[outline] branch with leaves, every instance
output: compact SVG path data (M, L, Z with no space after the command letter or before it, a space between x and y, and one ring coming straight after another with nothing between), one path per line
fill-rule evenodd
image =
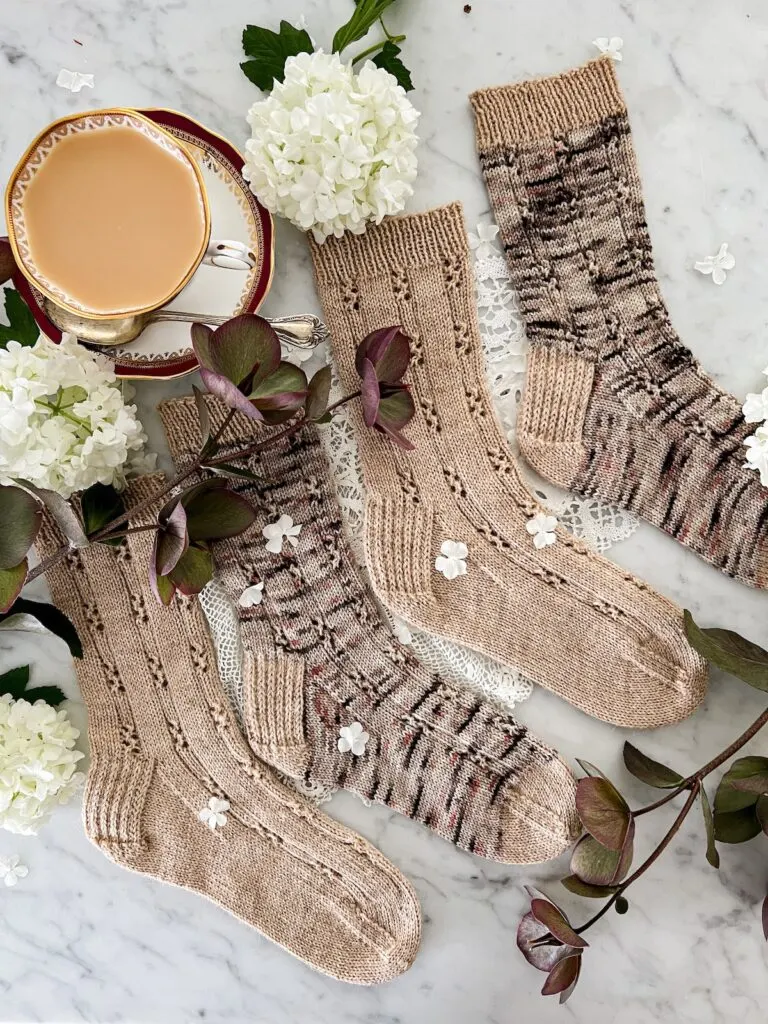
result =
M667 791L663 797L633 811L615 785L593 764L578 760L586 776L577 783L577 807L585 832L573 849L569 873L560 883L573 894L592 899L606 899L602 907L582 924L574 927L563 910L549 897L530 888L531 904L518 929L517 944L526 960L547 975L541 994L559 995L561 1004L569 998L579 981L584 951L589 945L582 936L612 909L623 915L630 909L626 891L655 864L680 830L697 801L701 809L707 841L705 858L715 870L721 865L717 843L740 844L768 832L768 757L750 756L734 760L721 780L711 805L704 781L746 745L768 722L768 708L740 736L723 751L687 777L645 755L630 743L624 744L623 757L627 771L650 787ZM685 627L689 642L708 662L762 691L768 691L768 652L730 630L700 628L686 610ZM637 819L684 795L685 801L667 832L645 861L630 874ZM762 906L762 928L768 942L768 895Z
M201 450L179 474L148 498L128 508L114 487L98 484L87 489L76 503L21 479L0 488L0 520L5 525L0 535L0 614L23 610L18 596L23 586L60 562L71 548L97 543L118 544L125 535L138 530L153 530L155 535L149 578L157 599L167 605L177 591L187 595L198 594L214 576L212 545L218 540L239 535L252 525L257 515L248 501L228 487L228 478L259 479L245 463L254 454L301 430L306 424L327 422L338 408L354 400L361 400L365 423L402 447L412 447L401 432L415 413L412 397L402 379L410 363L410 342L399 326L373 331L359 346L355 357L361 388L329 406L330 369L323 368L309 380L300 368L281 359L279 338L268 321L256 315L243 313L215 330L201 324L192 325L192 340L204 386L230 409L221 426L213 433L204 394L193 387L202 436ZM254 443L223 453L222 438L236 412L269 426L285 426ZM30 571L27 557L40 529L44 507L55 520L68 541ZM146 522L148 510L167 499L151 521Z

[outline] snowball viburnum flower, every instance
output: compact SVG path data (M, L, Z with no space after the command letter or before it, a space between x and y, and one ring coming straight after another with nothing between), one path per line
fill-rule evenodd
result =
M268 551L278 554L282 552L284 539L295 548L298 544L298 539L302 526L295 525L291 516L283 514L275 523L267 525L262 529L262 534L266 540L265 546Z
M253 133L246 145L246 162L243 174L260 201L272 212L285 217L302 230L311 231L318 243L333 235L340 238L346 230L360 235L370 220L378 224L387 215L399 212L413 193L412 183L417 173L415 130L419 115L394 77L368 61L357 74L336 55L318 51L289 57L285 63L284 81L275 83L269 97L252 105L247 118Z
M142 454L147 439L134 407L126 404L111 365L105 357L80 346L72 335L65 335L58 346L43 336L30 348L11 340L0 352L0 484L11 485L17 477L67 497L96 483L122 486Z
M745 421L749 423L758 422L762 422L768 419L768 386L760 393L748 393L742 408Z
M201 809L198 814L199 820L205 824L212 831L216 831L217 828L223 828L227 823L227 817L225 812L230 809L230 803L228 800L212 797L208 801L207 806Z
M727 277L727 271L731 270L735 265L736 261L734 256L728 252L728 243L723 243L715 256L705 258L704 260L698 261L694 264L696 270L705 275L711 275L713 282L717 285L722 285L725 281Z
M56 805L66 803L82 782L83 775L75 770L84 754L73 748L80 732L73 727L65 711L56 709L40 699L33 704L23 699L14 700L9 694L0 696L0 827L17 834L34 835L45 822Z
M468 549L465 543L448 540L442 543L440 550L441 554L435 559L435 569L444 575L446 579L453 580L467 573L466 559L468 555Z
M526 524L526 529L528 533L532 535L534 547L539 550L556 543L557 537L555 530L558 524L556 517L540 512L533 516Z
M760 481L763 486L768 486L768 426L762 426L757 428L754 434L745 439L744 444L747 449L746 466L759 472L760 476Z
M24 878L28 875L29 869L25 864L21 863L19 855L14 855L6 860L0 859L0 878L8 888L16 885L20 879Z
M362 756L365 752L366 746L370 738L369 733L364 730L360 722L354 722L347 726L341 727L339 731L339 738L337 744L338 750L343 753L350 752L355 756Z

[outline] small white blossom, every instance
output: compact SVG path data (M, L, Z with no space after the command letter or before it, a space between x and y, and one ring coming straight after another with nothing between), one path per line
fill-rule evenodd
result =
M59 72L56 81L56 85L73 93L77 93L84 87L94 88L94 74L83 73L62 68Z
M468 237L470 248L474 251L476 259L481 260L486 260L498 254L498 249L495 243L499 230L498 226L495 224L478 223L476 227L476 233L469 232Z
M559 521L553 516L540 512L533 516L526 524L526 529L528 533L532 535L535 549L542 549L556 542L557 536L555 531Z
M15 886L20 879L25 878L28 874L29 869L26 865L20 862L19 856L14 855L6 860L0 859L0 876L7 887Z
M227 823L227 815L224 813L230 809L230 803L228 800L212 797L208 801L207 806L201 809L198 814L199 820L205 824L212 831L216 831L217 828L223 828Z
M717 285L722 285L725 281L727 276L726 272L732 269L735 265L736 261L734 256L728 252L728 243L723 243L715 256L708 257L703 260L695 262L694 266L696 270L705 275L711 275L713 282Z
M441 554L435 559L435 569L444 575L446 579L452 580L467 573L466 559L468 555L468 548L464 543L449 540L442 543L440 550Z
M597 47L601 53L609 57L615 61L620 62L624 59L621 51L623 47L623 39L620 37L599 37L593 40L593 45Z
M274 523L263 527L262 534L267 542L265 546L268 551L278 554L282 552L284 539L295 548L298 544L298 537L302 528L302 525L294 525L292 517L284 514Z
M762 426L757 428L754 434L745 439L744 444L748 449L746 457L746 466L759 472L760 476L760 481L763 486L768 486L768 426Z
M41 700L31 703L23 699L14 700L9 694L0 696L0 827L17 834L34 835L45 822L56 805L66 803L82 782L83 776L75 770L84 754L73 748L80 732L72 726L65 710L58 710Z
M339 751L343 753L350 752L355 756L362 756L365 752L366 746L370 738L369 733L364 730L360 722L354 722L348 726L341 727L339 731L339 738L337 744Z
M0 352L0 484L13 484L15 478L22 478L40 487L53 490L66 498L97 483L122 486L134 460L141 456L147 439L134 406L125 404L119 384L108 359L79 345L73 335L65 335L58 346L43 336L30 348L11 340Z
M285 217L303 231L311 230L318 243L333 235L340 238L346 230L361 235L370 220L378 224L387 215L399 212L413 193L412 183L417 173L415 129L419 115L392 74L367 61L357 74L336 55L318 51L289 57L285 63L284 82L277 82L268 97L252 105L247 118L253 133L246 145L246 163L243 173L253 192L270 211Z
M248 608L260 605L263 599L264 582L260 582L246 588L241 595L238 601L238 605L243 608Z
M400 643L404 645L410 645L413 640L413 635L407 623L399 617L395 616L393 618L393 632Z
M760 393L751 393L747 394L746 399L742 407L743 414L746 422L750 423L757 422L762 422L768 419L768 386Z

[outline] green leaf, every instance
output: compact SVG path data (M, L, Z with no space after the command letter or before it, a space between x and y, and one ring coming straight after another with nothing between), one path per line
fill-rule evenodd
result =
M631 865L633 851L632 834L634 829L632 826L624 848L620 851L608 850L590 835L586 835L577 843L572 855L570 865L572 873L585 882L591 885L602 886L612 885L623 880Z
M761 832L761 827L756 814L754 805L731 812L714 812L714 832L716 841L732 844L737 844L749 841Z
M0 285L5 284L12 276L16 270L16 265L11 245L6 236L0 239Z
M10 610L0 615L0 622L11 615L26 614L34 618L48 631L63 640L68 646L73 657L82 658L83 654L82 644L75 627L65 614L50 604L19 598L14 603Z
M372 59L373 63L393 75L401 87L407 92L414 89L410 72L400 58L401 48L392 42L388 40L379 52Z
M228 320L214 331L208 327L197 323L192 326L192 341L195 354L201 366L224 377L236 386L262 380L274 372L280 363L280 342L272 325L262 317L254 314L242 314Z
M764 833L768 836L768 795L761 795L758 800L755 806L756 817Z
M617 914L622 915L626 914L629 908L629 904L625 897L620 896L615 900L614 907Z
M307 419L316 422L322 419L327 410L331 384L331 370L327 365L315 373L309 383L305 414Z
M250 503L242 496L228 489L224 480L217 478L193 488L194 493L189 497L182 495L181 500L186 509L188 535L192 542L220 540L237 536L246 531L255 521L256 513Z
M755 756L750 756L736 760L723 777L716 792L714 808L716 813L728 813L754 806L760 793L738 785L749 781L754 777L761 778L768 765L768 759Z
M603 846L612 851L620 851L623 847L627 837L632 819L630 810L624 799L612 783L608 779L590 777L578 781L576 793L576 806L582 822L589 833Z
M332 44L332 51L341 53L348 45L364 37L372 26L395 0L358 0L355 10L347 23L338 29L334 36Z
M203 464L203 468L218 475L229 476L257 482L261 481L261 477L246 468L227 463L219 463L215 465L209 465Z
M8 341L13 340L26 347L31 347L36 343L40 335L40 330L29 308L17 290L13 289L4 289L5 316L8 321L8 326L0 325L0 348L6 347Z
M686 635L693 648L710 663L762 691L768 691L768 652L735 632L718 628L702 629L695 623L689 611L684 610L684 619Z
M648 785L662 789L675 788L685 781L681 775L665 765L650 758L628 742L624 742L623 755L625 765L631 774Z
M742 792L755 794L759 796L768 793L768 757L750 756L736 760L724 777L733 788Z
M314 49L311 38L306 30L295 27L285 20L281 20L278 33L258 26L248 25L243 33L242 42L244 53L253 59L241 63L240 67L249 79L262 90L267 91L272 89L275 81L283 82L286 59L303 52L311 53Z
M586 948L589 944L579 936L573 929L563 913L552 903L545 899L534 898L531 903L531 912L536 920L545 925L554 937L564 944L576 948Z
M126 510L122 497L112 485L97 483L86 490L81 497L81 511L85 531L88 536L93 535ZM103 542L113 546L119 546L121 542L119 538Z
M44 685L26 690L23 695L24 699L33 704L36 700L41 700L53 707L56 707L67 699L65 694L58 686L52 685Z
M9 569L0 569L0 613L5 613L11 608L22 589L26 578L28 567L27 559L24 559L20 564Z
M176 592L176 588L173 582L166 576L160 576L152 572L152 565L150 568L150 582L155 595L162 605L167 607L170 603Z
M211 553L208 548L192 545L191 544L167 578L186 596L198 594L213 577L213 561Z
M594 777L607 778L602 771L591 763L585 760L578 758L576 758L577 763L587 776Z
M300 368L286 361L282 361L275 370L256 384L252 389L248 397L261 412L294 412L304 404L307 394L307 377Z
M561 884L568 890L577 895L588 898L602 899L609 898L618 890L618 886L612 885L594 885L584 881L576 875L572 874L562 879Z
M706 858L710 865L716 869L720 868L720 860L719 853L716 846L715 839L714 820L708 796L703 786L702 786L699 792L707 840L707 845Z
M21 698L24 694L30 678L30 670L29 666L21 666L5 672L0 677L0 694L9 694L15 699Z
M0 486L0 522L3 526L0 530L0 569L11 569L19 564L26 556L38 534L42 520L42 513L40 505L31 494L21 488L13 486Z

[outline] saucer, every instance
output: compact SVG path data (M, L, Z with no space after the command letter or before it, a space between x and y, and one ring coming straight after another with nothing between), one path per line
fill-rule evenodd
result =
M214 237L242 239L257 256L256 266L249 272L200 266L190 281L174 300L163 308L230 316L245 312L256 312L269 291L274 268L274 235L271 215L259 203L242 176L243 158L228 141L185 115L163 108L140 110L142 114L166 130L183 144L201 172L206 188ZM113 361L118 377L138 379L171 379L193 371L198 366L190 343L190 324L168 322L149 325L130 345L97 349ZM42 308L43 296L18 271L13 282L31 308L36 321L45 335L58 343L62 334L46 317Z

